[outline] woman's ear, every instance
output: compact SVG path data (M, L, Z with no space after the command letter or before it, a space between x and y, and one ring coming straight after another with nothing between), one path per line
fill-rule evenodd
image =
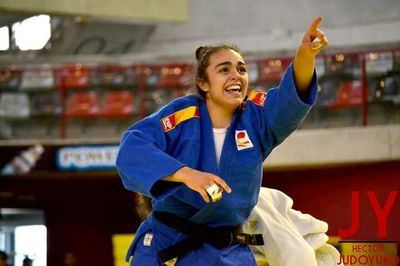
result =
M206 81L202 79L198 79L197 82L198 87L203 91L206 92L210 91L209 90L209 88Z

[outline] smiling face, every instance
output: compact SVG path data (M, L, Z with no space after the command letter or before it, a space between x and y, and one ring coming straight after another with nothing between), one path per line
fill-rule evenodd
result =
M206 103L209 108L222 108L230 112L234 112L241 104L247 92L248 86L248 77L247 68L243 59L240 54L230 49L221 49L210 56L209 60L209 64L206 70L207 80L198 81L198 84L202 90L206 92Z

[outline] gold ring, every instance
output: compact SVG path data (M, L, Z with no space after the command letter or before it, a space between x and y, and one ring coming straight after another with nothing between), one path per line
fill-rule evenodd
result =
M222 197L222 190L218 185L214 183L214 184L210 186L206 189L207 193L211 196L212 201L215 202L221 199Z

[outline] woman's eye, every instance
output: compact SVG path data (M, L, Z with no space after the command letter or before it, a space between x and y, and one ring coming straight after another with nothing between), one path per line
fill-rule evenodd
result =
M219 72L226 73L230 72L229 71L229 68L228 67L225 67L221 68Z
M244 67L239 67L238 70L239 73L246 73L247 72L247 68L243 66Z

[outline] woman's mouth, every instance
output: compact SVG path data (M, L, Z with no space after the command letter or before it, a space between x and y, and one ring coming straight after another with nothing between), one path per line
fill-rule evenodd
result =
M240 85L231 85L227 87L226 86L225 91L228 92L230 94L239 94L241 97L241 93L242 89Z

